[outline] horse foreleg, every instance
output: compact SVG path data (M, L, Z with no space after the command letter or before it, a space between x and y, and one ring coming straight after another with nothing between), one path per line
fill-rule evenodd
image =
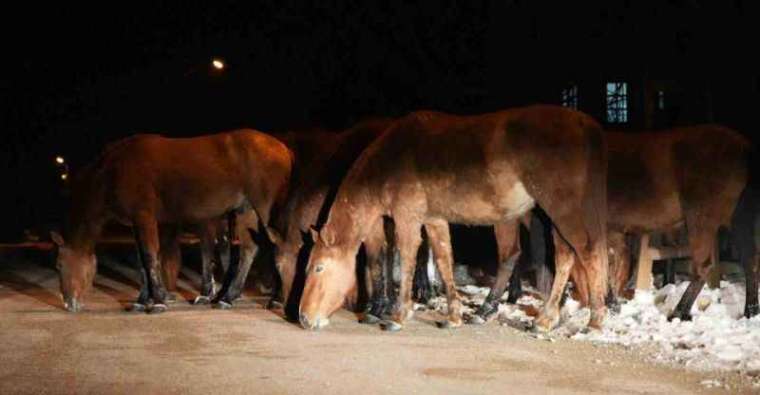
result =
M201 280L201 290L200 295L195 298L194 304L208 304L213 296L215 291L214 271L216 258L218 254L216 244L217 235L212 224L206 224L203 229L200 236L200 243L202 267Z
M510 221L505 223L496 224L494 228L498 249L498 255L499 263L495 282L484 302L477 311L476 316L472 317L471 323L481 324L484 323L498 312L498 308L499 300L506 290L512 276L515 267L519 259L521 250L519 243L519 222L514 221Z
M548 217L542 210L535 208L532 213L530 223L529 239L531 260L535 269L536 283L536 288L544 298L544 300L548 300L551 291L554 275L553 271L554 265L554 246L552 240L552 226L551 221Z
M368 284L368 288L370 292L370 297L365 310L365 314L359 322L369 324L374 324L379 322L383 318L383 314L389 303L387 286L385 275L388 262L388 254L393 253L386 248L386 238L383 229L383 221L378 221L364 243L367 262Z
M414 270L416 263L416 256L421 240L421 233L420 235L421 224L408 221L405 217L400 220L395 218L396 244L399 251L401 263L401 281L399 291L391 318L392 319L381 322L381 327L385 330L396 331L401 329L405 321L413 315L412 304L412 290Z
M145 274L144 279L144 286L147 286L148 300L139 298L134 307L137 310L144 310L147 303L152 300L152 306L149 306L148 311L155 313L159 313L166 310L166 293L161 276L161 269L158 257L159 243L159 238L158 225L153 215L141 214L133 222L139 257Z
M230 265L225 277L225 281L220 291L215 300L219 307L224 309L232 307L232 302L239 298L245 286L246 281L254 259L258 251L258 248L249 232L240 232L239 237L239 243L231 242ZM232 233L236 227L233 222L230 227Z
M429 245L429 238L423 238L422 245L418 252L413 284L413 294L418 303L427 304L430 300L436 296L436 291L433 286L433 282L431 276L430 269L434 267L434 262L432 249Z

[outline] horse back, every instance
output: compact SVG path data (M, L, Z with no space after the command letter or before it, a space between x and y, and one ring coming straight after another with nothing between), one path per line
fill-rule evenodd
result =
M279 141L263 133L251 130L241 130L231 132L188 138L169 138L158 135L140 135L115 144L111 150L107 151L100 167L98 182L111 187L108 199L117 216L131 217L140 210L154 212L160 221L204 220L242 206L247 199L255 209L268 213L261 219L267 219L269 209L283 192L289 178L292 162L290 151Z

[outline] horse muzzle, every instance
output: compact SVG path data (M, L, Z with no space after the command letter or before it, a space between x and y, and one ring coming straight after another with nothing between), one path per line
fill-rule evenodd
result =
M65 299L64 300L64 308L69 312L73 313L77 313L81 311L84 305L75 298L67 298Z
M301 325L304 329L311 330L317 330L321 329L325 327L329 324L329 318L323 318L318 316L313 319L309 319L307 315L302 312L299 316L299 321Z

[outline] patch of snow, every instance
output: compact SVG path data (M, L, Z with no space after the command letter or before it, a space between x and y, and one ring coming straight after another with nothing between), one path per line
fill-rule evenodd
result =
M656 291L638 291L633 299L621 305L620 313L609 313L602 331L589 331L586 327L590 317L589 309L580 307L578 301L568 298L560 313L560 325L551 335L604 344L618 344L628 347L638 345L655 345L654 360L675 363L696 370L740 371L750 376L760 377L760 315L748 320L743 315L745 294L743 285L722 281L719 289L703 288L691 311L692 321L667 320L667 316L672 312L689 284L685 282L675 285L670 284ZM520 329L530 329L534 318L525 311L539 311L544 301L531 296L534 292L528 292L514 305L506 304L502 297L497 318L499 323ZM461 287L465 314L474 312L488 293L488 289L471 286ZM445 298L441 298L435 309L445 312L446 306Z
M669 285L655 292L637 292L634 299L623 305L619 314L609 316L602 332L576 333L573 338L598 342L628 345L651 343L659 346L655 359L665 361L676 362L697 370L724 370L750 372L756 371L760 366L760 316L749 320L742 316L744 304L744 290L742 286L722 281L720 289L703 289L691 310L692 322L675 319L668 323L666 316L670 314L688 285L685 281L677 286Z

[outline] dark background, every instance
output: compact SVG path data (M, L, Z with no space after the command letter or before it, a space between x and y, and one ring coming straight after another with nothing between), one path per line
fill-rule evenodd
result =
M617 126L631 129L715 122L726 124L755 138L759 109L757 1L637 1L571 2L502 0L498 1L422 2L410 6L400 2L290 2L286 1L230 2L152 1L91 5L28 3L22 9L5 6L0 18L3 60L0 72L0 170L4 187L0 192L0 240L19 240L24 229L41 229L61 218L64 183L52 158L61 154L74 172L107 142L138 132L158 132L169 135L193 135L246 126L268 131L315 126L342 128L367 115L397 116L421 108L468 114L539 102L559 103L561 90L570 82L579 86L579 107L604 121L604 81L627 81L632 85L631 123ZM643 110L654 86L667 86L667 109L657 118ZM209 67L213 56L223 58L228 67L221 73Z

